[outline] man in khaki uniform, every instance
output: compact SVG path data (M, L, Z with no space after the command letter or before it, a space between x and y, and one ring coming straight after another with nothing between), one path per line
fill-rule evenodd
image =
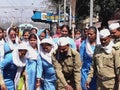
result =
M88 76L87 82L86 84L89 89L89 84L93 76L93 74L96 74L97 78L97 90L118 90L118 84L120 80L119 81L120 73L120 62L119 57L120 59L120 55L119 48L117 51L114 47L114 44L111 38L110 33L108 29L104 29L100 31L100 37L101 45L97 46L95 50L95 52L93 58L93 66L92 66Z
M116 45L113 45L117 48L120 48L120 24L118 23L113 23L109 25L109 30L110 28L111 35L114 40L114 44Z
M52 62L56 72L57 80L57 90L81 90L80 84L81 76L80 78L81 73L80 75L81 62L79 53L75 50L69 47L69 43L67 38L65 37L61 37L58 41L58 49L53 53L52 58Z

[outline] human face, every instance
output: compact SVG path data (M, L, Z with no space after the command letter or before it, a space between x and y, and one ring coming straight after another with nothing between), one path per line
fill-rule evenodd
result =
M78 39L80 38L81 34L78 30L75 34L75 38Z
M40 41L44 39L46 35L44 34L46 33L42 32L39 37Z
M22 58L26 55L27 51L28 50L22 49L20 49L19 51L18 49L19 57Z
M61 56L66 56L68 52L69 46L70 45L67 45L63 46L58 46L58 51Z
M101 45L104 47L108 45L109 45L111 39L109 35L108 37L102 38L100 38Z
M65 26L64 28L62 28L61 32L61 36L66 36L64 37L68 36L68 30Z
M112 30L110 31L111 33L112 38L117 39L120 37L120 31L119 31L115 29L116 30Z
M3 33L1 29L0 31L0 39L1 41L3 37Z
M45 52L48 53L51 51L52 47L53 46L47 43L44 43L40 45L42 46L42 47Z
M96 39L96 34L94 30L91 29L87 31L88 35L88 38L90 42L94 42Z
M60 34L61 30L59 27L56 32L56 34Z
M15 41L16 37L16 32L13 30L11 30L9 34L10 39L13 41Z
M88 34L88 29L84 29L84 35L87 36Z
M30 34L28 33L30 32L26 32L23 36L24 39L27 40L28 40Z
M32 29L31 32L31 33L36 34L37 32L37 30L36 29Z
M37 48L37 39L33 38L32 37L29 41L30 44L34 49Z

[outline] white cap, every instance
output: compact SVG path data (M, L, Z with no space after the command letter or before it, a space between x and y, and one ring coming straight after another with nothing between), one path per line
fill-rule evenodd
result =
M55 44L54 43L52 39L50 38L46 38L42 40L40 44L47 43L51 45Z
M58 46L65 46L65 45L69 44L69 40L68 37L60 37L58 41Z
M119 27L120 27L119 23L113 23L109 25L109 29L112 30L114 30L118 28Z
M110 35L110 31L107 29L104 29L100 30L100 34L99 32L100 38L104 38L109 36Z

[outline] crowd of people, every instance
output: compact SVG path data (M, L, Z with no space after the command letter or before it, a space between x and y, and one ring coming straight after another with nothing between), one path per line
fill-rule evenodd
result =
M51 35L49 29L39 29L35 27L28 29L23 30L22 35L19 35L19 28L16 26L12 26L7 29L5 33L1 27L0 30L0 90L119 90L120 88L120 51L120 22L110 24L108 27L96 28L95 26L91 26L82 30L83 29L75 29L74 34L74 38L72 38L68 25L58 26L55 34Z

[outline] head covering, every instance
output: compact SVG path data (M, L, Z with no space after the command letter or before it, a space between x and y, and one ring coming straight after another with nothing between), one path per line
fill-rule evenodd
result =
M43 31L44 33L45 29L40 29L39 31L38 29L37 35L40 36Z
M57 46L64 46L68 44L70 44L69 39L66 37L60 37L57 44L59 45Z
M51 56L52 54L57 48L58 47L54 42L52 38L46 38L42 40L41 43L41 44L44 43L48 43L52 45L52 48L50 52L48 53L43 50L41 46L40 48L40 54L42 58L51 64L52 64Z
M24 50L28 50L27 45L23 43L20 44L16 47L15 48L12 53L13 58L13 62L18 68L17 67L17 72L14 80L15 84L15 89L17 87L21 73L23 69L23 68L26 64L26 59L27 61L26 54L25 57L21 58L19 58L18 50L22 50L20 49Z
M107 29L103 29L101 30L100 31L100 35L99 33L100 37L100 38L104 38L109 36L110 35L110 31Z
M46 38L42 40L40 44L47 43L53 45L54 43L52 39L50 38Z
M113 23L109 25L109 29L112 30L114 30L118 28L119 27L120 27L119 23Z
M92 48L89 40L87 36L86 43L86 53L91 57L93 57L94 52L93 47ZM95 30L97 30L96 33L96 43L94 45L95 48L95 45L101 44L100 41L99 33L98 29L97 28L95 29L94 28L93 26L93 30ZM91 28L92 30L92 27ZM92 44L92 46L93 46L93 45Z
M9 33L9 31L11 27L10 26L7 30L6 35L8 44L9 44L11 50L12 50L16 47L15 46L10 38ZM16 44L19 44L19 39L16 35L15 43L16 41Z
M40 44L39 46L40 42L38 37L35 33L35 35L37 38L37 50L32 47L30 43L28 43L27 47L28 45L28 51L27 58L33 60L37 60L39 56L38 50L39 52L40 48Z
M26 64L26 57L22 58L22 60L20 60L18 52L18 50L27 50L28 52L28 48L26 44L22 43L20 44L14 49L12 53L13 57L13 62L16 66L20 67L24 67Z

